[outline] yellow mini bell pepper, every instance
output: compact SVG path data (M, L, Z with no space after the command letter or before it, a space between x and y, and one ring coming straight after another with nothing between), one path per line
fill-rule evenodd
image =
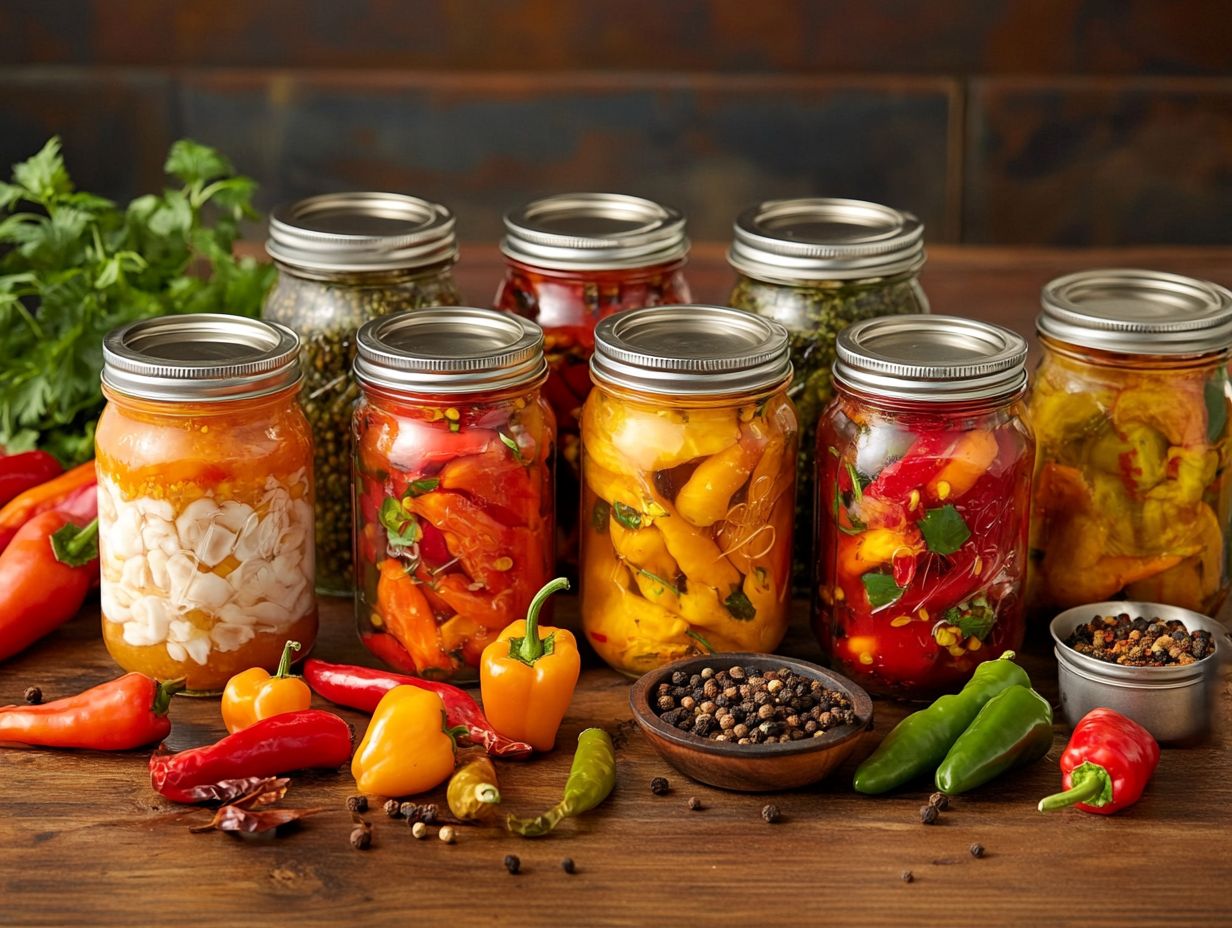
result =
M250 668L231 677L225 686L221 701L221 711L224 723L229 733L234 733L252 726L258 721L283 713L303 710L310 707L312 692L303 679L289 674L292 651L300 651L301 645L296 641L286 641L276 674L272 676L264 668Z
M465 726L448 728L444 704L436 693L408 685L399 685L390 690L382 697L373 714L366 732L352 760L351 770L360 793L392 797L413 795L432 789L449 777L455 766L456 737L467 732Z
M571 700L580 672L580 657L576 640L569 630L538 626L538 615L546 599L556 591L570 588L567 579L557 577L538 591L528 607L527 618L510 624L484 649L480 667L481 694L485 712L493 728L502 735L531 744L536 750L547 751L553 747L558 729Z

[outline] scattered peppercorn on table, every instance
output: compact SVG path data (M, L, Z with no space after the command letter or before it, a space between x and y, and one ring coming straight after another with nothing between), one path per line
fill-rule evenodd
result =
M627 680L589 654L552 753L521 761L496 760L503 811L530 818L559 802L580 731L603 727L616 742L616 788L605 803L533 842L489 824L455 825L453 842L417 840L405 818L389 818L375 802L361 817L371 824L369 848L353 846L355 823L346 802L356 789L348 770L295 774L282 807L323 809L283 836L252 839L188 830L211 820L209 812L167 802L150 789L147 749L115 754L0 750L0 925L131 924L136 920L191 920L192 925L381 923L659 925L791 923L861 925L1201 925L1232 924L1222 890L1232 865L1232 779L1228 753L1232 698L1224 682L1212 738L1197 747L1166 749L1141 801L1116 816L1036 812L1036 802L1059 789L1058 759L1070 732L1058 715L1049 757L954 798L929 826L921 823L931 784L865 797L850 788L853 769L912 707L878 699L875 730L830 778L811 788L767 794L728 793L693 783L664 764L631 722ZM933 247L923 277L936 313L963 313L1030 333L1040 285L1067 270L1101 265L1148 266L1232 284L1232 249L1156 249L1119 252L961 249ZM21 703L25 687L37 684L48 701L119 676L101 640L97 601L91 598L78 618L0 667L0 704ZM315 658L342 663L376 663L357 639L350 601L322 598ZM169 751L211 743L226 735L217 699L174 699ZM688 270L697 299L721 303L732 282L720 246L698 245ZM488 300L501 273L496 248L463 246L469 257L457 274L461 290L472 302ZM1021 662L1042 695L1057 706L1056 667L1044 629L1032 626ZM804 603L796 602L781 653L820 662ZM579 628L576 596L558 594L550 624ZM1125 877L1147 886L1150 860L1171 875L1144 892L1123 891ZM356 729L356 744L367 726L366 714L337 709ZM445 785L414 801L446 804Z

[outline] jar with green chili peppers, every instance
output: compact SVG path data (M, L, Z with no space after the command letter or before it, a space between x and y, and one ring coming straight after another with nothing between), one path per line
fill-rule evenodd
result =
M728 304L766 316L785 326L790 334L794 378L788 393L796 406L801 427L793 579L797 593L808 590L812 567L814 438L819 415L832 396L831 375L837 335L846 325L874 317L928 312L929 306L917 276L924 262L923 225L914 215L870 202L828 197L765 201L742 212L734 224L735 237L727 258L739 275Z
M262 317L291 327L301 337L305 378L301 399L315 439L316 519L316 572L318 592L347 596L353 592L351 518L351 413L359 392L349 373L355 356L355 332L364 322L386 314L461 302L451 271L458 253L452 212L442 205L400 194L357 192L315 196L278 208L271 215L267 250L279 269L278 281L267 297Z

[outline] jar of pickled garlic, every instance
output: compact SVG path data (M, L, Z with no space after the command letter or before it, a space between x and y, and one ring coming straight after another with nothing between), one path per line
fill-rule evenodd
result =
M790 392L801 421L794 579L798 591L811 590L813 513L813 452L818 418L832 396L831 374L836 336L846 325L874 317L929 312L929 304L917 278L925 260L922 223L912 214L870 202L829 197L765 201L745 210L736 220L729 261L739 276L729 299L730 305L774 319L789 330L794 377Z
M532 596L552 577L554 418L542 390L549 370L543 353L543 331L531 321L488 309L441 307L370 321L359 330L355 374L363 393L354 415L356 611L361 640L378 658L401 670L429 678L473 678L484 647L509 623L524 617Z
M1083 271L1045 285L1037 328L1043 351L1029 399L1029 416L1039 444L1032 521L1030 604L1040 619L1050 619L1056 610L1091 602L1121 599L1170 604L1215 616L1228 594L1232 503L1229 360L1232 349L1232 292L1210 283L1160 272L1116 269Z
M349 373L355 356L354 334L361 324L375 317L429 306L452 305L461 301L451 272L458 253L452 213L445 206L409 196L389 193L357 192L316 196L276 209L271 215L267 251L279 269L277 281L266 298L262 318L291 327L301 336L305 382L300 399L313 430L315 446L317 585L322 594L353 595L351 522L350 419L359 392Z
M852 325L839 334L833 371L835 395L818 425L816 456L818 507L815 631L835 667L874 692L914 699L961 686L978 663L1020 646L1023 638L1028 514L1034 445L1023 419L1027 344L1019 335L998 326L955 317L915 315L875 319Z
M494 302L497 309L515 312L538 323L545 330L545 349L551 370L545 390L557 418L561 467L557 475L558 560L564 573L575 574L578 554L579 415L591 386L588 362L594 347L594 328L599 320L623 310L691 301L683 270L689 245L685 235L685 218L675 209L638 197L617 194L584 193L558 195L537 200L505 215L506 234L501 246L508 265Z
M126 671L141 671L162 680L184 677L190 693L219 692L231 675L253 666L275 670L286 640L299 640L306 655L315 640L318 620L314 589L312 442L310 429L296 398L301 384L298 338L288 328L234 316L201 314L146 319L113 331L105 337L102 383L107 402L96 431L103 638L112 657Z
M630 311L602 321L596 329L596 349L590 363L594 387L582 412L581 607L584 633L598 654L614 668L632 677L685 655L730 651L772 652L788 629L797 429L796 412L787 394L792 375L786 330L775 322L727 307L684 305Z

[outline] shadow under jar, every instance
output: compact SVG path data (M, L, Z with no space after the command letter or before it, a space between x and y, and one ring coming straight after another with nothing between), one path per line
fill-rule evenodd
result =
M1232 292L1211 283L1152 271L1115 269L1078 272L1046 284L1037 328L1043 352L1029 398L1029 413L1039 446L1032 521L1030 603L1039 622L1049 621L1056 610L1096 601L1123 599L1167 604L1214 616L1228 595L1232 504L1229 358L1232 353Z
M799 593L809 590L813 567L812 547L813 453L818 419L832 395L831 375L835 338L846 325L880 316L927 313L930 307L917 278L925 259L922 223L912 214L870 202L829 197L765 201L744 211L737 219L728 261L740 275L729 299L730 305L774 319L790 331L794 379L789 392L800 416L801 430L794 586Z
M316 638L318 617L314 591L312 444L310 430L296 399L301 383L298 338L284 327L232 316L201 314L146 319L111 332L104 341L103 391L108 400L96 431L103 638L111 655L124 670L144 672L160 680L184 678L190 694L218 693L233 674L254 666L275 671L286 640L299 640L306 655Z
M530 318L544 329L546 354L551 370L545 391L556 416L562 466L557 475L557 558L563 572L574 576L578 559L579 427L580 411L591 387L588 363L594 348L594 328L600 320L623 310L691 301L684 270L689 244L685 236L685 218L676 210L639 197L606 193L578 193L552 196L529 203L505 216L506 235L500 246L507 260L507 271L495 297L494 307Z
M267 251L279 269L278 279L264 303L263 318L289 326L301 336L305 379L301 400L315 437L315 470L317 493L317 584L321 593L350 596L353 591L350 497L350 419L359 392L349 373L355 356L354 332L371 318L432 306L457 304L460 300L451 270L458 257L453 215L446 207L413 197L390 193L356 192L316 196L276 209L271 216Z
M998 326L953 317L920 315L875 319L854 325L839 334L834 372L835 397L821 417L817 435L817 505L815 630L834 666L873 692L916 699L961 686L978 663L1020 646L1025 632L1023 587L1026 568L1028 514L1034 445L1023 419L1026 345L1019 335Z
M359 330L355 374L363 392L353 422L356 609L360 638L372 653L399 670L437 679L474 677L483 650L507 624L524 617L533 595L550 579L552 571L554 420L542 391L547 374L542 331L532 322L488 309L441 307L371 321Z
M686 655L728 651L772 652L787 631L797 432L796 413L787 394L791 374L786 331L773 321L725 307L691 305L632 310L599 323L591 366L594 385L582 415L581 606L584 633L598 654L619 672L634 676Z

